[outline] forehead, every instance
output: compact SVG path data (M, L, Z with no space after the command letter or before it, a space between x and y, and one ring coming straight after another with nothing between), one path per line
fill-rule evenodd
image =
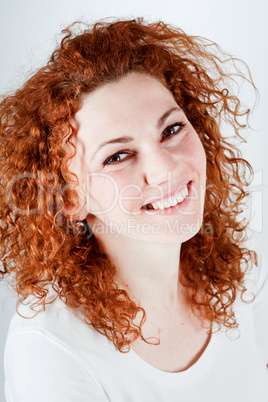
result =
M93 92L84 96L82 100L82 105L76 116L79 127L80 135L85 126L95 129L109 123L109 130L115 129L123 123L130 124L141 123L152 117L152 118L163 112L163 107L168 107L176 104L172 94L159 80L146 74L133 72L115 82L104 85L98 88Z

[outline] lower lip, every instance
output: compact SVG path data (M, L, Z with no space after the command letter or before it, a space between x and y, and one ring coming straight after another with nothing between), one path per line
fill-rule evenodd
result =
M153 215L174 215L181 211L183 211L188 205L191 199L192 191L192 181L190 181L187 186L188 188L188 194L184 200L180 203L176 204L175 206L171 206L167 208L162 209L152 209L142 210L142 211Z

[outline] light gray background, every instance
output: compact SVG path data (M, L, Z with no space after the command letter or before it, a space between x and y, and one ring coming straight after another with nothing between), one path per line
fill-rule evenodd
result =
M268 227L267 211L264 207L268 201L267 181L268 169L268 138L267 103L268 85L267 75L268 67L268 31L267 22L268 6L266 0L227 0L223 1L211 0L165 0L161 1L151 0L137 0L129 2L121 0L99 0L95 2L88 0L2 0L0 6L0 94L18 87L31 72L45 63L53 50L57 36L62 28L76 20L82 19L90 22L106 17L116 17L131 18L143 15L147 20L162 20L180 27L190 34L204 36L217 42L223 49L247 62L251 70L255 83L259 90L260 99L250 123L256 131L249 131L250 136L247 145L243 146L244 155L251 163L256 174L255 180L252 186L252 196L248 204L247 216L252 215L252 221L249 232L254 235L256 244L267 254ZM15 309L15 298L8 290L4 283L0 283L0 320L1 324L0 339L0 402L5 402L4 391L3 354L6 335L10 319ZM248 93L244 98L250 100L252 94Z

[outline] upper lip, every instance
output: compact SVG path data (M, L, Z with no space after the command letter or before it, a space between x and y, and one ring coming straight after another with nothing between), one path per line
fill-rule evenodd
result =
M172 197L185 187L187 185L192 182L190 181L192 180L185 182L184 183L179 185L173 190L164 195L163 197L154 199L152 197L147 200L149 201L142 206L142 207L146 206L146 205L154 203L160 201L162 201L170 197Z

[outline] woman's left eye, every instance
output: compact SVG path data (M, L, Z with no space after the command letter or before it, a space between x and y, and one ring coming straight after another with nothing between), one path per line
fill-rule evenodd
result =
M184 123L180 122L181 123L176 123L172 125L167 127L163 132L163 134L162 139L165 140L165 139L176 135L181 132L185 125Z

